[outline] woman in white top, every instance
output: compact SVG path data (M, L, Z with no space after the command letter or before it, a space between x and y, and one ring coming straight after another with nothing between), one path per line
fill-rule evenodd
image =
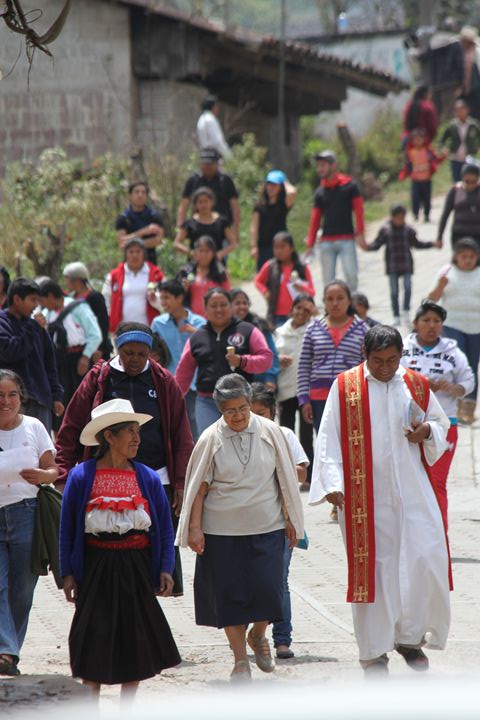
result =
M38 419L21 414L21 404L26 399L23 383L19 376L10 370L0 369L0 599L0 675L19 675L18 665L21 648L25 637L34 591L39 576L31 573L31 552L35 521L38 487L42 483L48 484L55 481L58 473L54 458L54 448L51 438Z
M475 385L472 391L463 399L459 402L458 417L459 421L470 425L474 419L478 386L477 378L480 353L480 252L476 242L470 238L464 238L455 242L452 263L441 270L437 277L436 285L428 297L435 302L440 302L447 312L448 316L448 324L443 326L443 335L452 338L457 341L459 349L464 352L473 371L475 378Z
M298 363L304 336L311 319L315 311L315 304L313 299L310 295L302 293L294 299L290 318L275 331L275 343L279 358L280 370L277 381L277 396L280 425L295 431L296 419L298 414L300 443L308 457L310 465L313 461L313 425L305 421L299 407L297 397L297 377ZM308 472L306 480L302 485L300 489L308 492L309 488L310 472Z
M454 339L441 336L447 314L444 308L431 301L427 300L421 304L416 313L414 321L414 331L404 341L401 364L420 373L428 379L430 387L450 421L450 426L447 436L448 448L436 463L430 468L431 478L434 483L445 526L448 527L447 512L447 478L454 455L458 438L457 421L457 399L462 398L472 390L475 383L474 376L467 359Z
M216 384L213 397L222 417L202 433L194 449L187 469L185 498L177 536L177 543L191 548L197 555L194 585L196 624L224 629L235 658L232 680L249 680L251 676L246 651L246 641L254 652L257 665L263 672L272 672L275 666L265 632L269 622L283 620L283 575L285 535L292 546L303 537L303 513L292 454L285 435L274 422L251 413L252 388L244 378L235 373L220 378ZM251 622L253 626L246 638L246 629Z

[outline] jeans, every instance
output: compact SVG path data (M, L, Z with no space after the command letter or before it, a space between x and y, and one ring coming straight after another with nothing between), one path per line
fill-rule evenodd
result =
M297 411L299 415L299 436L300 442L310 462L307 472L307 481L310 482L313 462L313 426L305 421L298 405L297 396L278 402L279 416L279 425L288 427L295 432L296 419Z
M403 308L405 312L409 312L410 308L411 294L412 289L411 280L412 276L408 273L403 274L395 273L391 273L388 275L390 284L391 304L394 317L399 317L400 313L399 306L399 278L403 276L404 297Z
M192 436L195 443L198 438L198 435L196 419L196 392L192 390L189 390L184 398L190 425Z
M272 633L275 647L282 645L290 646L292 641L291 606L290 592L288 582L289 568L292 555L292 548L290 548L287 540L285 540L284 557L284 571L283 578L284 586L282 610L283 617L282 621L273 623Z
M205 429L209 427L221 417L221 414L217 408L212 398L200 395L197 395L195 409L195 413L198 435L200 436Z
M321 421L326 404L326 400L311 400L312 409L313 413L313 423L316 433L318 434Z
M358 266L355 240L350 240L322 241L320 244L320 258L323 282L326 285L336 279L336 272L337 258L340 257L342 268L346 282L351 291L356 291L358 282Z
M0 652L14 656L18 659L25 636L34 592L38 577L31 573L31 555L37 498L30 498L0 508Z
M461 181L461 170L464 164L464 161L451 160L450 163L451 172L452 180L455 183Z
M432 184L431 180L421 181L412 180L411 187L411 195L412 211L415 218L417 219L421 208L423 206L425 218L428 221L431 205L431 194Z
M463 399L476 401L478 388L478 368L480 357L480 334L468 334L444 324L442 334L457 341L459 347L465 354L474 375L475 381L475 386L472 392Z

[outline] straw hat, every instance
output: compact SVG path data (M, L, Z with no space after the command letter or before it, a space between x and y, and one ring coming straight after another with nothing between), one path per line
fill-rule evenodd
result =
M468 42L475 43L479 40L478 33L477 29L474 26L467 26L462 27L460 34L460 39Z
M91 413L91 421L84 428L80 436L80 441L83 445L88 446L99 445L95 437L99 432L115 424L125 422L138 422L141 426L152 419L152 415L141 413L136 413L130 401L122 399L113 399L94 408Z

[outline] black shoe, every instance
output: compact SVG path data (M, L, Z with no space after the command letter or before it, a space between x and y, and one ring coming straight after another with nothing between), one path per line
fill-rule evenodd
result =
M421 649L411 648L399 645L395 649L405 660L408 666L415 670L421 672L429 670L429 659Z

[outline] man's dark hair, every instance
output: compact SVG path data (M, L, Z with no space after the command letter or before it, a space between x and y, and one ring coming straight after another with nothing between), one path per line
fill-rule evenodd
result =
M139 186L143 186L145 188L147 195L149 192L149 187L147 182L143 181L137 181L130 184L129 183L128 190L128 194L131 194L135 188Z
M402 338L398 330L391 326L379 324L369 329L365 335L363 348L365 356L368 357L373 352L381 351L391 347L395 347L401 355L403 348L403 343Z
M213 108L218 102L218 98L214 95L208 95L202 102L201 107L203 111L211 111Z
M116 331L116 337L127 332L135 332L135 331L147 333L148 335L153 336L151 328L147 325L143 323L131 321L124 321L119 324Z
M175 279L170 279L159 283L158 287L160 292L164 292L170 294L175 297L185 297L186 291L182 283Z
M477 164L468 162L463 165L461 169L461 173L462 179L466 175L473 175L479 178L480 176L480 166Z
M407 213L407 208L402 204L393 204L390 208L390 216L392 217L401 214L406 215Z
M356 303L361 306L368 310L370 309L370 306L368 298L364 293L358 291L354 291L356 292L353 292L351 297L352 301L352 303Z
M19 298L23 300L29 295L40 295L40 288L34 280L22 277L19 277L10 283L7 294L7 303L9 307L13 304L13 299L16 294Z
M42 297L46 297L51 294L54 298L59 299L65 297L64 293L60 285L51 279L43 280L39 285L39 295Z

